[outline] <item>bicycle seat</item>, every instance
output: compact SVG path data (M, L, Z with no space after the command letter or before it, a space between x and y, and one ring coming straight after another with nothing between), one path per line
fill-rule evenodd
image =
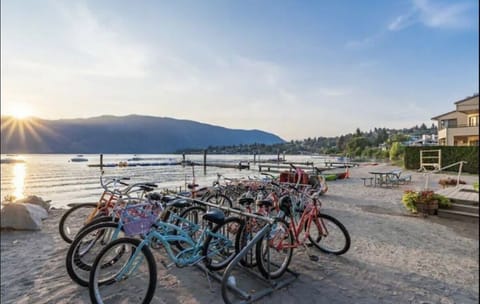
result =
M151 193L150 193L146 195L147 198L151 200L155 200L158 201L162 200L162 196L158 193L155 192Z
M187 188L192 190L193 189L199 186L198 184L189 184L188 183Z
M248 206L254 203L254 199L252 198L240 198L238 201L238 202L240 205L244 205Z
M140 186L141 189L146 192L150 192L154 190L152 187L144 186Z
M167 203L173 200L178 199L174 196L166 195L162 197L162 201Z
M225 215L224 214L221 210L217 209L215 209L207 212L202 218L205 220L212 222L216 224L221 224L223 223L225 219Z
M270 207L273 205L273 202L269 200L258 200L256 203L257 206L261 206Z
M187 207L191 205L189 201L182 199L178 199L169 202L168 205L171 206L178 208L182 208Z

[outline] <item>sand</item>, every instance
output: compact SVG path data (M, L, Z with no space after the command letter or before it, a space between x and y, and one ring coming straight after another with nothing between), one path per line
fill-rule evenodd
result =
M391 189L364 187L360 177L368 177L368 171L393 169L390 165L382 164L374 167L365 166L351 169L351 179L329 182L329 190L322 198L323 212L335 216L346 226L351 236L352 242L350 250L342 256L332 256L318 252L319 262L311 262L302 248L295 252L290 269L300 274L293 283L261 299L256 303L479 303L479 224L430 216L426 218L413 216L402 206L401 197L405 189L421 189L426 181L423 174L415 172L404 172L413 176L412 184ZM64 210L53 210L44 222L42 232L1 231L1 303L89 303L88 290L76 285L68 276L65 269L65 256L68 246L58 235L58 222ZM160 259L166 255L161 251L155 253L158 267L158 283L153 303L223 303L219 284L213 280L211 290L204 273L196 268L166 269L160 264ZM431 188L439 188L438 179L444 178L445 174L431 176ZM477 175L462 175L462 179L470 184L479 179Z

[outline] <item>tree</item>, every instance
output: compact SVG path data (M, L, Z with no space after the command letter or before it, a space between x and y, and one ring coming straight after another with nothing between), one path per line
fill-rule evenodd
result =
M348 141L347 146L347 152L352 155L358 156L361 155L362 151L368 146L368 139L362 136L355 136Z
M390 160L395 160L400 159L401 156L403 156L405 149L405 147L399 142L394 142L391 147L390 152L390 156L389 154Z
M345 136L341 135L338 139L336 145L336 146L338 150L343 151L345 148L346 143Z

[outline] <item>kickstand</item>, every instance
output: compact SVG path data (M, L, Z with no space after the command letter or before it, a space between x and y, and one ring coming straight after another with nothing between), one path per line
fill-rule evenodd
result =
M306 251L307 255L311 261L315 261L315 262L319 261L319 257L316 255L314 255L310 254L310 251L308 247L311 247L309 246L308 245L304 243L303 245Z
M209 288L211 292L215 292L215 290L213 290L212 284L210 278L210 274L209 276L208 270L206 267L204 270L206 275L209 286Z

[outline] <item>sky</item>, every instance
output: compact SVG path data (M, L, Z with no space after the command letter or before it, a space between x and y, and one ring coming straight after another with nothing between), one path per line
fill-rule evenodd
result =
M353 133L357 128L367 131L376 127L406 128L425 123L430 126L432 117L454 110L454 102L477 93L479 89L479 53L478 4L477 0L315 1L272 0L240 1L207 0L201 1L107 0L99 1L1 0L1 115L13 114L19 107L28 108L29 115L46 119L84 118L105 115L121 116L134 114L187 119L235 129L258 129L276 134L286 140Z

